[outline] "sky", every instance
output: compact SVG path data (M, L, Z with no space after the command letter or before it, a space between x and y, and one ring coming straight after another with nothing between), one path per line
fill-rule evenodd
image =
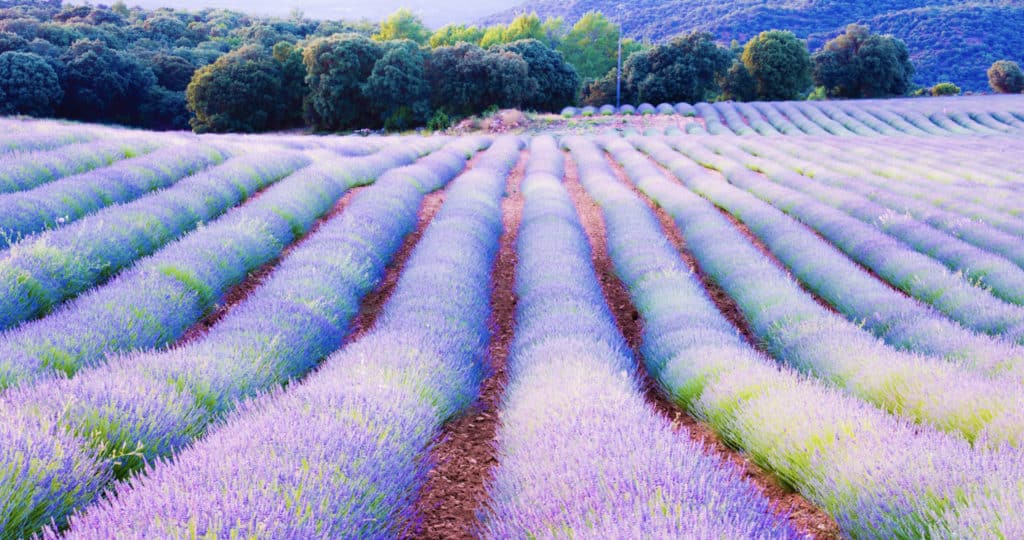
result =
M419 15L426 25L434 29L449 23L471 23L483 17L515 6L519 0L375 0L371 2L363 0L157 0L125 0L128 5L148 8L169 7L186 9L225 8L258 15L273 15L286 16L297 7L308 17L318 19L341 19L356 20L364 18L378 22L401 7L407 7Z

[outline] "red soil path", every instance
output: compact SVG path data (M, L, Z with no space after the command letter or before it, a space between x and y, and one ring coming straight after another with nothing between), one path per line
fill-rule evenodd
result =
M518 163L509 175L506 196L502 201L503 232L492 278L491 318L489 323L492 333L488 351L489 375L482 383L480 397L472 409L447 424L438 443L433 447L430 460L434 463L426 482L420 490L416 508L418 518L407 538L428 539L473 539L479 523L475 512L486 502L486 484L493 466L497 463L496 444L499 403L507 380L506 363L513 337L516 301L514 290L514 274L517 260L515 246L524 201L519 189L528 156L524 150Z

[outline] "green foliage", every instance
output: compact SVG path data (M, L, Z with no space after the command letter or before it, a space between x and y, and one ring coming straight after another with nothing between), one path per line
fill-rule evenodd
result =
M281 99L284 92L281 64L263 47L253 45L244 47L220 58L214 63L197 70L186 91L187 107L194 115L190 123L195 132L256 132L285 127L289 115L287 100Z
M52 68L43 58L35 54L11 51L0 54L0 114L10 114L14 113L38 116L47 116L52 115L63 94L56 72Z
M422 124L430 113L430 86L425 77L426 53L414 42L410 40L386 42L384 55L375 63L371 73L361 90L364 98L372 106L372 111L388 130L398 130Z
M706 100L719 89L718 81L722 79L730 65L732 56L729 51L717 45L709 33L693 33L675 38L671 42L632 54L623 66L623 101L635 103L646 102L654 103L683 101L692 103Z
M597 79L605 74L616 65L620 28L599 12L591 11L583 15L561 41L558 49L569 63L575 67L580 77L584 79Z
M306 46L303 53L307 74L306 81L309 88L309 96L305 104L305 120L313 129L329 131L356 128L377 120L372 113L371 105L362 92L362 87L372 73L376 63L384 54L383 45L358 34L340 34L325 38L317 39Z
M1024 91L1024 73L1016 62L1005 60L1000 60L993 63L987 71L989 84L994 91L1001 93L1009 93L1016 94Z
M959 95L961 92L961 88L950 82L942 82L931 87L929 91L932 96L944 96Z
M400 40L407 39L419 44L425 44L432 35L419 18L411 10L404 8L400 8L380 24L380 31L372 36L373 40L381 41Z
M807 99L809 101L822 101L827 99L827 94L824 87L820 86L817 86L808 94Z
M757 98L764 100L794 100L811 85L811 73L812 67L809 53L805 44L789 31L772 30L761 33L746 44L741 57L742 62L753 81Z
M447 129L451 126L452 122L451 118L442 110L436 110L426 124L426 128L431 131L442 131Z
M138 120L138 110L148 91L157 82L153 72L130 53L114 50L101 41L84 39L75 42L60 56L65 68L63 74L66 93L59 112L65 117L91 121L107 119L128 123Z
M882 97L906 94L911 85L914 69L904 42L893 37L871 34L866 26L851 24L843 34L825 44L825 48L814 56L814 81L816 85L825 87L828 96L849 98L868 97Z
M508 25L494 25L487 28L479 40L479 45L484 48L510 43L521 40L534 39L539 41L550 47L554 46L563 38L563 20L559 18L550 18L544 22L534 13L517 15Z
M580 101L581 105L597 107L605 104L614 103L616 95L616 69L613 67L601 78L591 81L584 85L581 91Z
M535 39L528 39L498 46L493 50L517 54L526 61L528 68L528 76L531 81L527 81L527 86L532 90L524 97L521 107L539 111L557 111L574 102L579 84L579 78L574 68L565 61L562 54L552 49Z
M456 25L446 25L433 34L429 39L429 43L430 47L435 48L445 46L453 46L459 43L464 42L479 45L484 35L485 30L476 26Z
M720 83L722 91L721 97L725 100L742 101L754 101L757 97L757 83L742 61L734 61L732 65L729 69Z
M426 75L431 88L433 107L458 116L474 114L493 106L504 108L521 106L527 96L534 92L536 83L529 76L529 66L523 58L514 53L483 49L469 43L462 43L452 47L441 47L433 50L427 64Z

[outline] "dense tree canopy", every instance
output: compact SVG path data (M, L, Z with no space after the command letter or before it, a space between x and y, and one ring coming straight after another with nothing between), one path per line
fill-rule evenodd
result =
M374 121L369 102L362 92L362 86L372 73L376 63L384 54L382 44L357 34L340 34L316 40L305 48L303 58L307 73L306 81L309 87L309 97L306 102L305 115L307 123L316 129L325 130L347 129Z
M485 30L477 26L455 25L446 25L433 34L429 39L429 43L430 47L435 48L445 46L453 46L461 42L475 44L479 44L484 36Z
M132 54L112 49L100 40L82 39L73 43L60 58L65 67L63 75L66 85L65 96L60 110L65 117L91 121L107 119L128 123L132 122L151 87L155 85L156 79L151 69L143 64Z
M603 76L616 65L618 54L618 44L620 37L620 27L612 22L599 12L593 11L585 14L575 23L570 31L562 38L558 48L568 63L575 67L582 80L592 80ZM643 45L627 37L622 43L624 59L633 53L643 49Z
M719 88L718 82L730 66L731 58L730 52L714 43L712 35L705 33L693 33L678 37L667 43L631 55L623 67L623 86L624 100L634 102L695 102L704 101Z
M528 76L531 81L527 81L527 86L532 89L524 98L521 105L523 108L541 111L558 111L568 103L574 102L579 84L579 78L574 68L566 62L561 54L535 39L528 39L497 46L496 51L516 54L526 61L528 68Z
M882 97L906 94L912 83L914 68L905 44L892 36L884 36L870 33L867 27L851 23L845 33L826 43L823 50L814 56L814 80L816 85L824 87L829 97Z
M997 92L1002 93L1011 93L1016 94L1024 91L1024 73L1016 62L1005 60L1000 60L993 63L991 67L987 70L987 74L991 88Z
M262 46L251 44L219 58L216 62L197 71L186 92L189 111L195 113L190 125L198 132L254 132L284 127L288 114L286 101L281 98L284 93L281 64Z
M380 123L391 129L403 129L424 124L430 115L430 87L425 76L425 66L427 55L416 43L410 40L389 41L385 46L385 51L381 58L375 62L371 74L362 88L362 92Z
M9 51L0 54L0 114L9 114L14 113L38 116L47 116L52 115L63 94L56 72L43 58L35 54Z
M742 62L754 84L755 93L758 98L764 100L791 100L796 98L812 84L811 76L812 66L810 56L805 43L797 38L793 33L787 31L771 30L762 33L748 41L743 50L741 57ZM742 79L742 74L734 74L738 79Z
M529 65L517 54L484 49L472 44L462 43L452 47L441 47L433 50L427 64L426 75L430 85L434 108L456 115L466 115L482 111L492 106L503 107L514 107L520 105L526 97L536 91L535 82L529 76Z

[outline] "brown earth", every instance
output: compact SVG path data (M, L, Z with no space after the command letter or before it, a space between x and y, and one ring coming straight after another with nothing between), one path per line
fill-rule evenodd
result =
M213 310L186 330L184 334L173 343L174 347L184 345L199 340L232 309L243 301L268 278L284 258L300 246L325 223L343 212L356 194L365 187L351 187L326 214L317 219L307 232L287 246L282 251L278 257L249 273L243 281L229 289L221 300L214 306ZM264 190L247 199L246 204L262 195Z
M492 333L488 351L489 374L482 384L479 399L469 411L447 424L439 441L432 449L430 458L433 464L426 481L420 490L416 506L417 519L407 537L421 539L472 539L479 523L475 513L486 501L486 484L493 466L497 463L496 446L499 404L507 380L506 361L513 338L516 301L514 290L514 274L517 260L515 246L523 204L519 189L529 152L524 150L508 178L506 197L502 201L503 232L492 278L491 318L489 322Z
M693 440L702 443L709 452L734 466L739 474L758 488L781 515L786 514L790 523L801 535L814 538L833 539L841 537L837 523L822 510L798 493L792 491L768 471L755 464L744 454L726 445L711 427L687 414L668 399L646 371L644 363L640 360L638 370L645 387L646 398L656 411L671 422L673 427ZM604 223L600 208L587 194L578 180L574 164L567 165L566 185L579 212L593 249L594 263L607 299L615 314L617 322L628 343L636 350L642 338L642 322L631 302L627 290L615 274L607 249ZM683 238L668 215L653 205L628 182L624 181L624 171L616 164L612 165L621 182L628 186L654 209L663 227L688 264L699 272L691 255L686 252ZM714 290L709 289L712 298L727 317L743 324L737 327L749 338L752 333L735 304L717 285ZM708 283L706 276L700 276L703 282Z

